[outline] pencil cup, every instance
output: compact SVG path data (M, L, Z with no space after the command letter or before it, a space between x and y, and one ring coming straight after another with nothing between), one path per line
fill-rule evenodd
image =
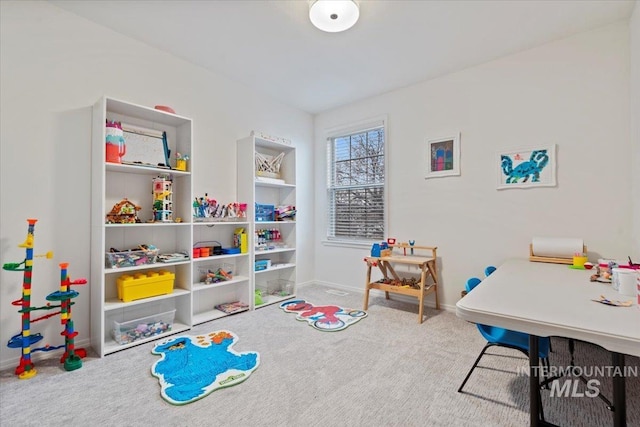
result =
M620 269L617 274L618 290L619 293L626 296L636 296L637 292L637 274L635 270L627 269Z
M584 267L584 264L588 261L588 257L584 256L573 256L573 266L576 267Z

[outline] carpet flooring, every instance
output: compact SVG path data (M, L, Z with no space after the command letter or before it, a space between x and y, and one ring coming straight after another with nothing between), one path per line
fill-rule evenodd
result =
M38 374L30 380L18 380L10 369L0 373L0 425L5 426L315 426L337 425L370 426L528 426L528 393L527 360L518 352L499 348L489 350L461 393L456 391L485 343L474 325L457 318L454 313L425 308L425 322L417 324L417 305L395 300L385 300L382 293L372 294L367 317L345 330L328 333L315 330L274 305L224 318L195 327L187 334L194 335L225 329L240 336L235 351L259 351L262 363L248 380L234 387L218 390L204 398L184 406L173 406L161 398L159 384L149 370L158 357L150 353L155 343L147 343L101 358L89 354L80 370L65 372L56 358L36 362ZM591 397L551 397L546 390L542 396L547 421L564 426L612 426L612 415L599 399ZM297 296L316 303L361 308L363 299L362 293L335 294L320 286L300 287ZM611 363L608 353L593 345L578 342L576 357L577 366L606 366ZM640 427L640 377L627 377L628 426ZM568 363L567 340L553 337L551 364L564 365ZM640 359L628 356L625 363L640 372ZM610 378L603 378L601 388L605 395L611 396Z

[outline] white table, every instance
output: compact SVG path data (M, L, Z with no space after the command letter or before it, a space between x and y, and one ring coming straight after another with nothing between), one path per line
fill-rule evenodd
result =
M637 298L633 297L634 303L633 307L613 307L591 301L602 295L611 300L627 300L633 298L623 296L612 290L609 284L590 282L589 278L593 271L571 269L568 265L533 262L523 259L515 259L507 261L472 291L457 303L457 315L467 321L501 327L530 334L530 417L532 427L542 424L538 414L539 407L538 342L538 337L558 336L577 339L596 344L611 352L613 365L624 367L624 354L640 356L640 310L637 305ZM626 408L624 384L624 376L613 376L614 426L626 426Z

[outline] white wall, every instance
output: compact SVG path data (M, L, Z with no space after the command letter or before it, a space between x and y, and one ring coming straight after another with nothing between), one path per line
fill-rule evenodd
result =
M633 180L632 190L634 207L633 223L632 258L634 262L640 262L640 0L637 0L630 21L630 50L631 54L630 63L631 77L630 82L631 86L630 90L631 98L631 119L630 124L631 128L632 160L633 164L632 168Z
M601 256L626 258L631 252L632 206L629 122L629 26L625 21L493 61L482 65L362 101L318 115L315 119L316 161L316 207L326 204L324 129L375 116L388 115L388 173L390 237L405 241L414 238L417 244L438 246L443 300L448 307L455 304L467 278L482 275L485 265L500 265L507 257L528 257L528 246L533 236L563 236L584 238L591 258ZM558 186L554 188L496 190L496 153L500 150L558 144ZM326 218L318 212L316 223L316 279L337 286L362 289L365 284L365 265L362 259L370 249L342 248L324 245ZM424 144L426 138L444 135L451 131L461 131L461 176L425 180Z
M28 217L39 218L35 231L35 253L55 251L55 260L36 259L34 269L32 306L45 305L45 296L59 287L59 262L69 261L71 278L90 277L90 175L91 105L104 95L143 105L170 105L181 115L193 118L196 150L193 159L195 192L229 202L235 200L236 175L235 140L246 136L254 129L293 140L298 148L298 207L301 213L312 212L312 153L313 123L310 115L257 95L242 86L85 20L45 2L4 2L0 3L1 99L0 159L1 163L0 262L21 262L25 253L18 246L26 237ZM20 316L11 301L21 298L22 273L2 271L0 283L0 367L16 366L20 353L5 346L9 338L20 331ZM73 313L79 343L86 343L90 329L89 290L80 287ZM310 239L300 239L298 281L307 282L313 279L313 248ZM59 322L54 319L33 324L32 332L44 332L45 340L53 345L62 343ZM313 235L312 215L301 214L297 225L299 236Z

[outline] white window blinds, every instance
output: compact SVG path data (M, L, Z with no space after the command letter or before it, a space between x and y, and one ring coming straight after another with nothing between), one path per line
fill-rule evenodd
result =
M331 240L384 240L385 231L385 131L383 122L358 129L347 131L328 138L328 162L327 205L328 223L327 237Z

